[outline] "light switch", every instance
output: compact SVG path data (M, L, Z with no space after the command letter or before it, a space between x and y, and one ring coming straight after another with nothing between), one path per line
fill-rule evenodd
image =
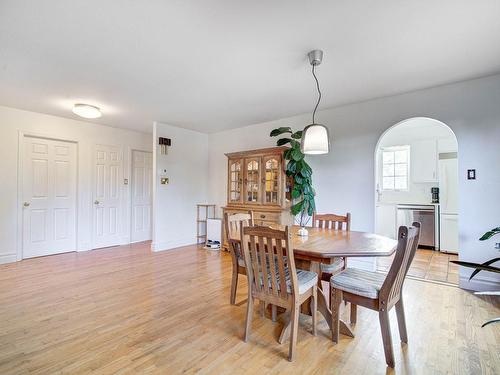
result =
M476 170L474 169L468 169L467 172L467 179L470 180L475 180L476 178Z
M124 179L124 185L128 185L129 182L128 179Z
M163 177L160 179L160 183L163 185L165 185L169 183L169 178L167 177Z

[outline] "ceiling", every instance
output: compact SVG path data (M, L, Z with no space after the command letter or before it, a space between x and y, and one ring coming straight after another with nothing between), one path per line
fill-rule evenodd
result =
M0 0L0 104L13 107L72 118L71 108L74 102L84 102L102 107L103 117L91 122L150 132L153 120L209 133L285 117L311 111L317 99L307 57L307 51L317 48L324 49L324 59L317 71L324 94L320 109L493 74L500 72L500 0L342 1L292 1L182 0L174 1L48 0L44 1Z

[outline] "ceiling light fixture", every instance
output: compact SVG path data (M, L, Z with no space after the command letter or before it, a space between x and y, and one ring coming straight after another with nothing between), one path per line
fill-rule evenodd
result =
M312 74L316 83L318 94L318 99L312 115L312 123L304 128L301 141L301 151L305 154L324 154L329 152L329 135L328 128L324 125L315 123L315 115L321 99L322 94L321 93L319 83L315 73L315 67L319 65L322 61L323 55L323 50L314 50L308 53L309 61L312 66Z
M77 115L84 118L92 119L101 117L102 115L100 108L88 104L78 103L73 106L72 112Z

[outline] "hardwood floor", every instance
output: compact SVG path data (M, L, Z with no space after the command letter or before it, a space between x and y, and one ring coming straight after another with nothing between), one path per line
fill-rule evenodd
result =
M151 253L147 242L133 245L81 253L72 253L28 260L0 266L0 374L116 374L165 374L188 373L217 374L255 373L322 374L381 374L394 372L386 368L377 314L362 308L358 308L358 322L354 329L357 336L353 339L341 335L339 345L332 345L326 323L323 319L318 319L318 337L311 336L311 317L301 316L296 361L292 363L287 361L288 344L279 345L276 340L281 328L281 317L277 323L262 318L256 311L252 324L252 335L248 344L242 341L244 327L246 288L245 276L240 279L236 306L229 305L231 263L229 254L207 251L193 246L171 251ZM404 289L409 345L400 345L394 311L391 317L396 366L394 373L429 374L492 374L500 372L500 325L480 326L485 320L500 315L500 304L489 297L479 297L454 287L407 279Z
M442 253L438 251L423 249L418 249L409 270L408 275L411 277L434 281L443 282L458 285L459 281L458 266L449 262L452 260L458 260L458 255ZM377 270L383 272L387 272L391 265L393 257L382 257L377 259Z

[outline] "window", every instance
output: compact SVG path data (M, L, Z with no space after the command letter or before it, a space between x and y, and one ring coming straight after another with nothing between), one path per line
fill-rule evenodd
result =
M403 146L387 147L382 149L382 190L408 190L409 160L410 146L408 145Z

